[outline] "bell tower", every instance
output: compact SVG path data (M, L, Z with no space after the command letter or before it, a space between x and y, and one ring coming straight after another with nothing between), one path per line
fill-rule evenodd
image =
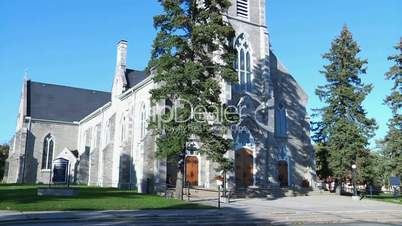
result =
M236 34L233 44L237 52L237 59L234 66L238 74L238 84L231 84L231 97L229 101L240 109L247 109L240 112L241 122L232 128L232 136L234 139L236 148L228 157L232 159L238 165L248 158L253 159L249 163L247 169L251 169L244 174L243 172L237 172L229 176L230 186L241 187L245 185L240 181L247 181L247 186L258 187L264 187L268 186L268 169L266 165L269 149L269 134L273 134L274 116L273 110L274 102L270 68L270 43L266 19L266 0L231 0L232 4L227 13L227 19L234 29ZM255 145L244 145L240 138L243 131L248 131L249 136L255 138ZM250 157L245 158L241 153L245 149ZM242 178L238 175L249 175L245 178Z
M232 5L228 11L228 19L233 27L236 31L236 35L238 36L244 33L249 39L250 44L253 51L253 58L256 58L256 60L263 59L269 56L269 38L268 31L266 23L266 0L232 0Z

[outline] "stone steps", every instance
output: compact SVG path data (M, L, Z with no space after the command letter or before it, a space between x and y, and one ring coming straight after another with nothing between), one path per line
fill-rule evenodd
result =
M266 198L272 199L284 197L310 196L317 195L327 195L331 194L331 193L323 191L319 191L308 189L283 188L271 188L267 189L253 188L248 188L244 190L237 190L231 194L231 197L236 198L263 198L268 197Z

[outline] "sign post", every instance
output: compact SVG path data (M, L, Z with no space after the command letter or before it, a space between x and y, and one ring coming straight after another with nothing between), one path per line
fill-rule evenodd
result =
M216 181L218 188L218 209L220 208L221 196L221 187L223 184L223 179L222 177L218 177L217 176Z

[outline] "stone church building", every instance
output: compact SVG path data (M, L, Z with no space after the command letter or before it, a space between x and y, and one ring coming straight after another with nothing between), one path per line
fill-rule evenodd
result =
M68 159L71 182L106 187L135 188L142 192L161 189L174 181L177 169L167 161L155 157L155 138L147 129L148 120L155 110L150 103L150 91L157 86L149 75L142 71L130 69L126 62L128 42L123 40L117 44L117 60L113 86L111 93L86 89L69 87L26 80L23 85L15 134L12 141L4 179L6 183L49 183L54 159ZM237 36L233 43L238 52L238 61L234 64L239 76L239 84L228 84L221 81L222 91L221 100L225 103L236 106L240 109L241 123L231 126L230 130L234 143L233 149L226 156L234 160L235 170L227 175L228 187L243 188L251 187L260 188L312 185L315 178L315 167L314 152L310 140L309 118L306 111L307 95L272 52L266 23L265 0L232 0L233 4L225 16L234 28ZM216 188L215 178L221 173L215 171L216 164L196 152L188 152L186 159L186 180L194 186L206 188Z

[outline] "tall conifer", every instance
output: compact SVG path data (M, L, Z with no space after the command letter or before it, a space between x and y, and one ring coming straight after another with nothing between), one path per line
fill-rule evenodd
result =
M389 57L388 59L395 63L385 75L386 79L391 80L393 84L390 95L386 96L385 103L392 109L392 117L389 121L388 125L389 129L384 141L384 155L387 160L390 172L394 175L402 176L402 114L401 110L402 106L402 37L399 44L395 48L398 52L398 54Z
M325 106L317 111L320 116L320 121L313 123L313 128L314 132L313 138L320 146L328 151L328 157L329 169L340 182L344 182L351 174L352 164L357 164L358 178L360 182L370 182L371 178L371 164L370 151L368 148L370 138L373 137L376 126L374 119L367 118L367 114L361 104L372 89L372 85L367 85L362 82L361 76L366 75L366 60L361 60L358 56L361 50L353 38L351 33L345 25L340 35L333 41L329 53L324 54L323 58L329 62L320 73L324 75L327 82L326 84L317 88L316 93Z
M232 120L236 120L237 116L233 114L228 117L220 117L225 109L220 99L221 89L220 83L221 79L231 82L236 80L237 75L232 66L236 55L231 43L235 34L234 30L223 16L231 4L229 0L158 0L163 8L163 14L154 17L154 26L159 31L154 41L151 61L148 66L148 70L154 74L153 80L158 86L152 92L152 99L155 104L167 100L172 103L173 109L169 111L163 111L158 113L163 120L153 120L151 125L158 135L157 142L159 156L164 158L177 159L178 171L176 185L177 196L182 197L181 189L183 184L184 172L184 158L189 142L193 139L197 140L201 146L193 147L219 165L220 170L226 170L231 167L231 163L224 155L232 146L232 141L223 135L228 131L225 130ZM174 120L167 120L173 111L176 116Z

